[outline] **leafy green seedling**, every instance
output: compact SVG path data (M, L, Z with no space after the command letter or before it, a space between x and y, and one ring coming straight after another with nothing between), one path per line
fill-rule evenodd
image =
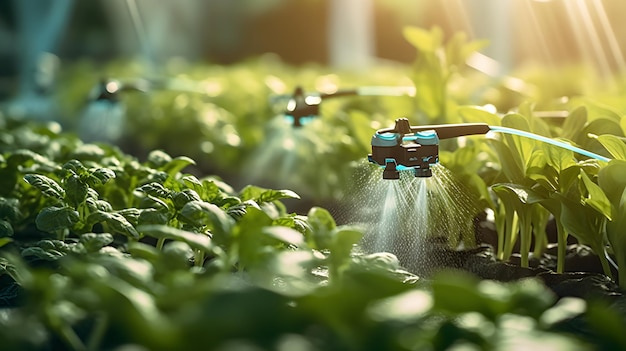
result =
M626 228L626 182L623 177L626 171L626 161L620 160L613 160L598 173L598 183L600 187L608 197L611 207L611 219L606 224L606 234L611 249L617 260L618 270L618 278L621 288L626 287L626 237L624 234L624 228Z

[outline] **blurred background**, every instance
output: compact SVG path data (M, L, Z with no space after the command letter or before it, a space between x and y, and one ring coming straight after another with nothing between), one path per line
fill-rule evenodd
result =
M414 59L414 49L401 37L402 28L408 24L428 28L437 24L448 34L462 30L472 38L488 39L491 44L483 50L486 55L498 61L503 72L530 61L553 65L583 60L593 64L603 74L624 69L623 49L626 44L626 25L622 19L626 2L619 0L284 0L178 0L117 0L85 1L63 0L0 0L0 95L6 97L15 93L28 82L17 77L31 74L44 53L54 53L64 64L86 58L103 61L115 58L143 55L156 62L178 57L194 61L228 64L267 52L275 53L287 63L298 64L310 62L341 66L360 67L374 64L379 60L409 62Z

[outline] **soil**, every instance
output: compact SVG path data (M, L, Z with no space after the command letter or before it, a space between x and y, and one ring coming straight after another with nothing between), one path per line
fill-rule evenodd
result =
M599 258L589 247L578 243L571 237L568 242L564 273L556 273L556 235L553 226L549 225L547 232L550 243L547 250L539 257L529 256L529 267L521 267L519 253L514 253L508 261L497 260L494 247L496 235L493 225L482 219L478 219L476 229L477 247L463 250L451 250L445 245L435 243L410 257L400 254L399 259L404 268L417 275L427 279L439 270L446 269L456 269L468 272L480 278L504 282L509 282L531 277L538 278L560 298L567 297L576 297L588 300L600 299L612 304L618 304L626 317L626 294L619 286L617 270L611 266L613 279L604 274Z

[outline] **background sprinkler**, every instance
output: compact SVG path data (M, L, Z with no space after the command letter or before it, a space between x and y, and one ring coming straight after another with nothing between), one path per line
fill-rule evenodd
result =
M338 90L331 93L324 93L316 92L306 93L301 86L297 86L292 95L283 95L272 97L272 103L284 106L286 100L286 107L283 111L286 120L294 127L300 127L307 124L313 119L319 116L320 112L320 106L323 100L339 97L348 96L388 96L392 97L397 96L415 96L415 87L372 86L368 86L351 89Z
M144 79L139 78L122 81L113 79L102 79L92 88L81 116L78 127L78 133L81 139L87 142L116 142L121 138L124 130L126 108L122 100L123 95L130 92L148 93L155 91L171 91L188 93L207 94L206 90L201 88L197 83L185 80L171 78L151 79Z
M406 170L413 170L415 177L432 177L430 166L439 162L439 140L453 138L462 136L486 134L492 132L511 134L533 139L566 149L607 163L611 159L557 140L520 130L498 126L492 126L482 123L472 123L414 126L410 126L408 119L404 118L396 119L394 128L379 129L373 136L371 141L372 153L368 155L368 160L384 168L383 179L400 179L399 171Z
M78 133L81 139L87 142L115 142L122 136L124 128L126 109L121 100L121 94L131 91L147 92L147 83L141 80L123 83L117 80L107 79L101 79L92 90L80 119L78 129Z

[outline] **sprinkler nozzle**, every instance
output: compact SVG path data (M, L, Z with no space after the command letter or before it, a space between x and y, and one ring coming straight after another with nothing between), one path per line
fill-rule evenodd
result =
M378 130L371 139L372 153L368 155L368 160L385 168L382 179L399 179L399 170L412 169L415 177L432 177L432 171L430 166L439 162L439 140L467 135L486 134L490 129L487 124L476 123L441 125L411 126L406 118L400 118L395 121L395 127Z
M386 160L386 164L385 168L383 172L383 179L399 179L400 175L398 170L397 169L395 160L391 159L387 159L389 160Z

